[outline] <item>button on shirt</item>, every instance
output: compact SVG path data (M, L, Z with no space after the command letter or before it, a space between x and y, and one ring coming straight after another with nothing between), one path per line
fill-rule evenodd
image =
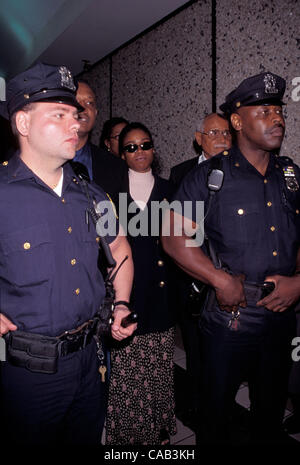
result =
M222 157L222 168L224 172L224 181L221 190L215 194L208 215L205 220L205 232L211 241L223 264L228 266L233 273L244 273L247 280L254 282L263 282L266 276L274 274L291 275L295 272L297 252L300 244L300 219L296 212L300 202L300 191L292 192L288 190L283 176L282 161L283 157L277 158L271 154L269 164L264 177L250 164L237 147L233 147L226 156L221 154L216 157ZM205 201L206 211L208 197L207 176L210 165L210 160L202 164L187 176L173 198L182 202L189 200ZM300 181L299 168L293 164L298 183ZM197 222L195 203L194 204L192 219Z
M97 265L98 253L97 233L92 223L89 229L85 222L85 211L88 205L86 197L69 163L64 165L64 178L61 198L43 182L15 155L6 166L0 165L0 218L0 311L15 323L20 330L55 336L66 330L75 328L92 317L99 308L105 294L104 282ZM110 203L102 189L91 183L89 187L90 195L98 201L105 200L109 208ZM107 236L108 244L114 240L115 235Z

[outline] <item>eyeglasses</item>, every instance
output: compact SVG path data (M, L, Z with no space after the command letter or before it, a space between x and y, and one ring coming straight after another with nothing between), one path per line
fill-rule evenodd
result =
M212 129L207 132L202 132L202 134L206 135L210 138L213 139L221 136L222 134L223 136L223 137L227 138L231 137L231 134L229 130L222 130L224 131L217 129Z
M137 151L139 147L144 151L145 151L149 150L153 148L153 143L150 141L145 141L144 143L137 145L139 144L129 144L123 147L123 151L130 153L133 153Z

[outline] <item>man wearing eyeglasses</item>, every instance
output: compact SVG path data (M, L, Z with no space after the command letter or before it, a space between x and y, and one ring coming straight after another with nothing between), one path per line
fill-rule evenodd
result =
M98 112L95 93L87 82L83 80L78 80L78 87L76 95L77 100L83 108L83 110L79 117L79 122L80 126L78 131L79 141L76 150L76 154L72 163L80 163L79 168L87 171L88 176L108 193L116 205L118 204L118 196L127 174L127 167L125 162L105 150L98 147L90 142L90 136L95 125Z
M191 287L194 280L187 274L177 268L175 273L177 285L177 312L186 354L186 374L189 380L190 392L188 399L187 405L184 404L180 417L184 424L192 428L198 428L199 420L201 416L201 412L199 403L200 399L199 392L201 387L200 370L201 366L200 353L200 335L198 325L198 317L193 312L194 303L191 300ZM170 180L177 188L186 174L201 163L224 150L228 150L231 146L232 139L229 126L229 121L223 115L216 113L211 113L203 118L199 123L195 135L195 147L201 152L198 156L183 162L171 168Z
M195 133L195 142L196 148L201 150L201 154L198 156L183 162L173 167L170 174L170 179L177 188L178 186L185 175L193 168L202 162L221 152L230 148L232 140L231 134L229 126L229 122L223 114L211 113L203 118L200 122Z

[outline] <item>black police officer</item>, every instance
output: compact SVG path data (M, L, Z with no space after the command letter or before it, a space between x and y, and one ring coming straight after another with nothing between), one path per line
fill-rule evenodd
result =
M226 97L226 102L220 108L230 116L232 126L236 134L237 145L202 164L184 180L174 198L182 202L191 201L195 210L196 201L204 201L206 215L204 223L206 234L223 267L219 269L199 247L185 247L186 233L191 233L196 221L196 213L185 219L185 228L181 236L162 237L166 250L182 268L198 279L210 285L215 290L214 299L208 300L200 325L203 336L204 372L206 391L204 397L207 409L207 442L212 443L230 440L228 424L229 409L242 382L248 380L251 404L252 440L265 442L281 439L280 430L285 405L292 336L295 329L294 305L300 296L300 252L299 248L300 226L299 204L300 200L300 170L288 157L278 157L274 154L280 148L284 134L285 123L282 113L282 99L285 89L285 81L280 77L268 72L245 79L237 88ZM224 175L222 188L212 196L209 192L207 178L212 167L212 160L216 160ZM263 297L264 281L272 282L275 288L268 296ZM182 216L175 212L170 214L172 223L182 225Z
M98 348L102 366L98 364L94 335L96 322L94 318L105 296L104 282L97 265L99 237L93 224L88 226L85 221L86 211L90 204L81 182L67 162L73 158L78 140L78 111L82 109L76 99L76 89L71 72L64 66L55 66L39 63L7 82L7 101L1 104L1 113L11 121L13 129L19 140L20 153L0 166L1 223L0 228L0 336L5 335L9 361L1 363L1 419L6 441L16 444L54 444L59 443L100 444L105 411L99 367L103 379L105 368L99 344ZM119 263L128 254L128 259L120 269L115 281L116 300L128 302L130 294L133 271L130 249L125 237L112 230L106 238L115 261ZM130 312L123 304L116 305L112 336L119 341L132 334L136 324L123 329L120 320ZM113 208L102 189L92 183L88 187L89 197L97 202L105 201L107 211L113 216Z

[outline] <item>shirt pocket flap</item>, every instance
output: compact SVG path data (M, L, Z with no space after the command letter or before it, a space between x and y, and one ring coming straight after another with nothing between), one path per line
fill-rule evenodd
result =
M9 255L14 252L29 251L36 248L40 246L51 242L50 237L50 232L47 225L38 225L23 229L10 233L0 236L0 245L4 255Z

